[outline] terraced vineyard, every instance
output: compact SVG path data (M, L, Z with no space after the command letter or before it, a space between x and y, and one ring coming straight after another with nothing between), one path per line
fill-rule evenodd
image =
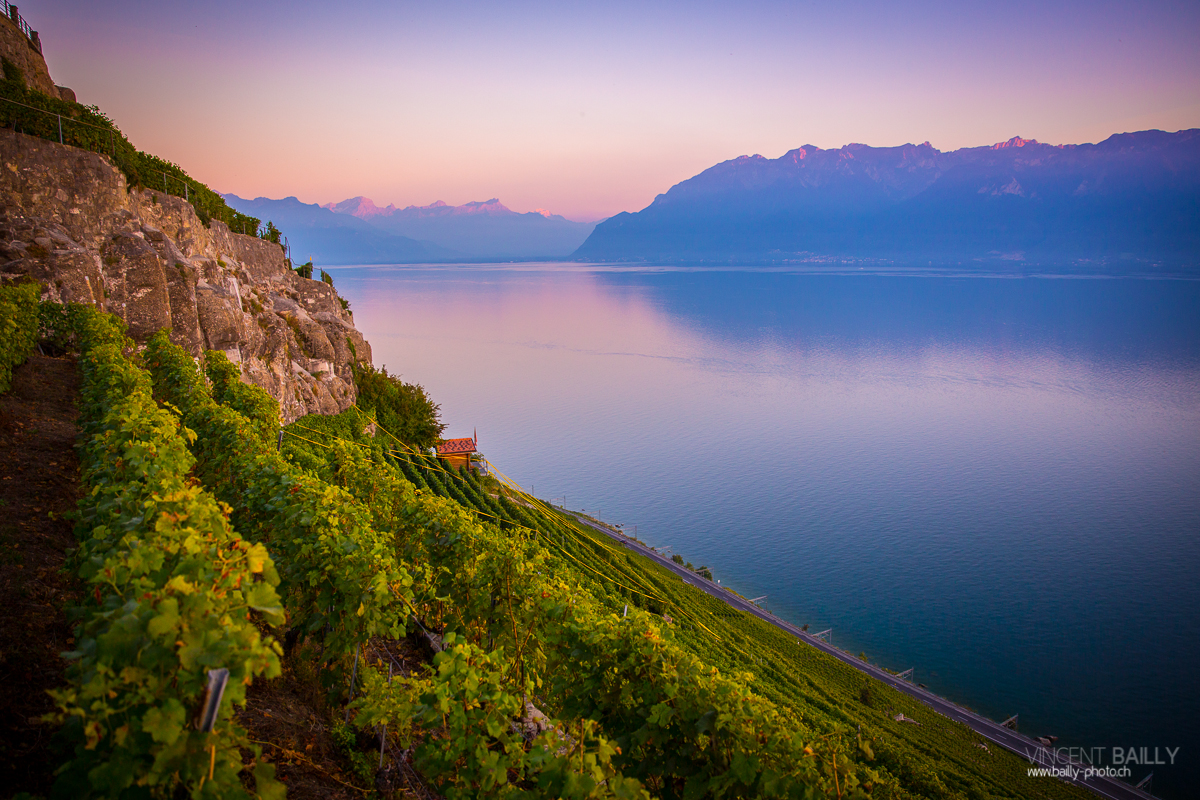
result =
M361 411L300 420L279 433L277 405L263 391L239 382L237 369L218 353L207 353L204 372L162 333L136 354L115 320L86 309L46 310L59 338L79 341L85 373L85 483L91 489L80 508L78 573L95 588L81 607L77 664L58 700L65 736L76 744L58 787L73 796L279 797L284 788L232 715L251 683L276 679L280 657L298 647L315 656L313 665L333 704L371 740L412 748L415 768L448 798L485 797L643 798L760 797L1070 797L1080 793L1054 781L1027 778L1022 760L984 747L970 731L680 581L677 577L498 479L452 471L397 441ZM393 677L366 655L403 636L418 637L439 651L427 669ZM206 681L225 668L232 679L224 695L206 695ZM206 727L192 715L210 705Z
M864 676L763 621L728 606L639 555L617 547L604 536L541 501L495 479L460 470L448 471L433 457L413 452L381 431L372 438L361 433L367 418L354 409L338 417L305 418L289 426L283 449L295 460L319 471L326 460L321 451L337 442L353 442L382 469L396 469L421 492L450 499L472 510L479 520L532 538L544 549L547 565L583 585L612 612L621 613L626 606L674 618L669 628L674 641L723 673L740 677L754 692L795 713L796 729L814 735L849 727L869 733L874 759L866 762L899 780L898 796L953 797L1087 797L1077 788L1027 775L1027 762L987 743L964 726L945 719L913 699Z

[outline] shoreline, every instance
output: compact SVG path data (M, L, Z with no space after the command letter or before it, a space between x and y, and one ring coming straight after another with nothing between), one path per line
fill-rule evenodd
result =
M1157 800L1154 796L1118 779L1099 775L1084 777L1089 766L1062 756L1057 750L1047 748L1033 739L888 672L880 667L867 663L753 604L738 594L710 582L672 561L648 546L586 515L554 506L579 522L605 535L630 550L677 575L685 582L736 609L753 615L848 666L913 698L944 717L964 725L990 742L1028 760L1032 768L1054 768L1075 772L1078 778L1062 777L1058 779L1086 789L1101 797L1113 800Z

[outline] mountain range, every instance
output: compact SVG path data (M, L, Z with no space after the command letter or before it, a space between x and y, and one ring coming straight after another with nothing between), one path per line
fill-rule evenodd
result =
M1114 135L1098 144L1049 145L1017 137L995 145L942 152L927 143L879 148L854 143L835 150L806 145L772 160L756 154L725 161L671 188L638 213L620 213L599 224L573 256L578 259L677 262L778 262L837 259L875 259L909 263L935 261L1069 263L1083 261L1149 266L1200 266L1200 129L1175 132L1147 131Z
M521 213L510 210L496 199L453 206L440 201L427 206L379 207L370 198L360 197L324 205L306 204L293 197L277 200L261 197L249 200L228 193L222 196L233 209L273 222L288 236L294 260L312 259L320 265L365 264L563 258L579 247L594 227L594 223L579 223L545 211Z
M411 206L401 209L391 205L381 208L364 196L324 206L337 213L349 215L365 221L383 231L433 243L469 257L530 258L565 257L578 248L594 228L594 223L576 222L543 210L521 213L510 210L496 198L453 206L440 201L424 206Z
M231 194L224 194L225 202L239 212L274 222L286 235L293 259L297 263L312 259L317 265L408 263L450 260L458 254L433 244L385 232L356 217L336 213L317 204L306 204L293 197L278 200L261 197L250 200Z

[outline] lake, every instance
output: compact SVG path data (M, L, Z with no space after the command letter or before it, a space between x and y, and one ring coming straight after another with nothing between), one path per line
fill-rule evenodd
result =
M1103 748L1106 765L1114 747L1179 748L1173 765L1153 765L1155 794L1183 798L1200 772L1200 282L1172 280L672 269L536 264L331 268L380 364L427 389L441 407L447 437L478 435L480 449L499 469L539 496L635 528L640 539L712 568L716 578L792 622L833 629L833 644L893 669L915 668L915 681L997 720L1018 714L1023 733L1058 735L1060 745Z

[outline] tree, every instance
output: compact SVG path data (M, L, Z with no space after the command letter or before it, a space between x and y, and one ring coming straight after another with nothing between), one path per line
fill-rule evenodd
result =
M260 238L276 244L280 244L281 232L273 223L272 221L268 221L267 224L266 229L259 234Z
M423 450L431 449L440 438L445 426L440 420L440 408L420 385L403 382L398 375L390 375L384 367L378 371L370 364L355 364L353 368L359 407L365 411L374 411L379 425L405 443Z

